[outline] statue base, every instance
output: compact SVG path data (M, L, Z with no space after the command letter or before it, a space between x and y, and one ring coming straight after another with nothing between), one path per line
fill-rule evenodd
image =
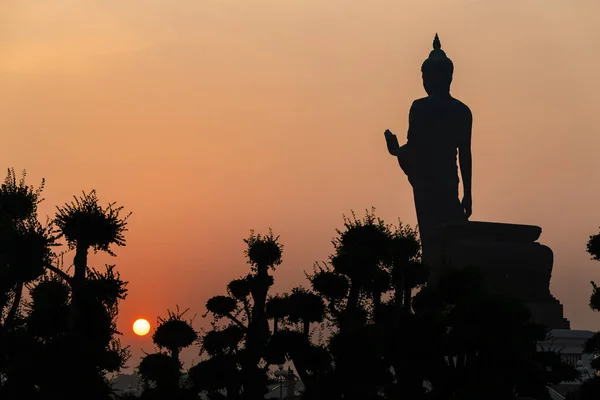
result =
M570 322L563 317L563 308L560 302L552 296L549 289L553 263L553 253L550 248L537 242L542 230L538 226L480 222L462 222L440 226L423 246L423 259L430 269L429 285L435 285L448 268L475 266L480 268L484 276L485 284L490 292L515 297L526 303L535 321L554 329L570 329Z

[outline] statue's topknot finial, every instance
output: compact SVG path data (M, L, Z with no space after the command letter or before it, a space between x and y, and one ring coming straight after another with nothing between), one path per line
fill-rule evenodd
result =
M436 72L436 74L440 73L451 76L453 72L453 64L444 51L441 47L441 42L437 33L436 32L433 42L433 49L434 50L430 51L428 59L423 63L422 67L422 71Z
M433 42L433 50L430 52L429 59L434 60L446 60L447 58L446 54L445 53L441 48L441 42L439 38L439 36L436 32Z
M433 49L436 50L440 50L441 48L441 43L438 35L436 32L435 37L433 43Z

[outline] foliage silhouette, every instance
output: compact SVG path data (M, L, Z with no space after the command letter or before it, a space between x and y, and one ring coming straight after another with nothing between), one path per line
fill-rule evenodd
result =
M45 266L50 265L53 255L51 248L55 245L58 236L54 230L52 224L42 226L37 219L37 205L42 201L41 194L44 187L43 179L39 188L35 189L25 183L26 174L24 171L21 179L17 182L14 169L9 169L4 182L0 187L0 306L5 307L10 299L11 305L3 322L3 330L12 327L15 322L22 298L24 286L37 279L44 274Z
M547 399L546 385L576 378L576 371L564 365L556 353L539 351L537 344L546 338L546 328L532 323L528 310L516 300L487 294L477 269L450 270L435 288L426 287L427 269L422 262L418 231L399 222L397 226L387 224L370 211L360 220L353 212L333 239L333 252L327 263L317 263L307 278L307 287L298 286L286 293L268 295L275 280L270 273L282 264L283 247L271 231L265 236L252 232L245 240L250 273L227 284L226 293L208 299L206 309L213 319L212 328L200 337L202 360L184 375L179 352L199 340L197 333L179 310L159 319L152 337L158 351L141 359L138 369L144 385L143 399L196 399L201 392L214 399L260 399L267 392L272 366L291 362L304 386L303 399L511 399L521 395ZM114 397L106 374L119 371L128 357L128 349L121 346L116 325L119 303L126 298L127 288L113 264L100 271L87 265L89 250L103 251L113 255L112 246L124 246L128 216L112 203L103 208L93 191L58 209L56 220L43 225L36 220L41 191L26 185L10 171L0 191L0 395L3 399L91 398L104 400ZM75 253L73 275L65 271L52 250L61 236ZM599 241L590 239L587 250L598 260ZM592 308L600 310L598 289L593 282ZM598 352L598 335L588 342L588 351ZM593 380L584 389L593 390ZM71 384L65 385L65 375Z
M596 375L583 383L580 395L582 400L588 400L600 398L600 332L598 332L586 342L584 351L595 356L592 362L592 368L596 370ZM586 248L587 252L591 255L593 260L600 261L600 233L589 237ZM591 282L592 289L592 293L590 297L589 306L594 311L600 312L600 289L594 281Z
M251 378L256 385L254 395L261 396L266 387L269 366L292 362L304 386L303 399L511 399L521 396L548 397L546 385L575 378L576 371L562 363L557 353L539 351L538 343L546 338L546 328L533 323L526 307L513 299L487 294L478 270L469 268L449 272L435 289L426 287L427 269L422 263L418 232L400 222L397 226L387 225L370 210L363 219L344 217L344 227L333 240L334 252L327 263L317 264L308 278L309 288L297 287L286 293L273 295L262 301L274 279L267 273L270 267L281 263L280 245L270 232L270 245L262 243L260 257L249 250L245 253L262 263L251 262L253 272L244 278L233 280L227 287L228 295L217 295L207 301L207 310L214 318L213 328L202 336L202 349L209 357L189 370L195 390L220 398L234 399L249 398L248 387ZM271 328L264 326L265 319L271 321ZM259 241L247 240L249 246Z
M114 256L110 245L125 246L124 234L130 213L123 217L119 216L124 207L115 207L116 203L111 203L106 207L99 206L95 190L88 194L84 193L80 198L74 197L74 201L66 204L62 207L57 207L56 223L71 248L75 249L79 247L92 248L96 251L104 251Z
M8 399L18 398L45 399L52 398L75 399L85 398L108 399L112 394L107 374L118 371L124 365L129 353L119 342L116 326L119 302L127 296L126 284L112 265L101 271L88 267L86 239L94 236L96 241L87 245L98 250L106 250L111 242L123 246L125 221L108 208L99 207L96 196L84 195L84 199L59 209L56 221L48 221L44 226L37 219L37 206L41 201L44 180L38 190L25 184L26 173L18 182L14 169L10 169L0 191L0 397ZM57 244L60 237L66 237L70 249L78 250L75 255L76 272L73 277L63 270L61 261L52 250ZM95 222L103 218L119 226L116 234L94 232L99 227ZM79 313L74 313L76 302Z
M34 190L32 186L28 186L25 182L26 178L26 171L23 171L21 179L17 182L15 170L10 167L4 182L0 188L0 215L14 221L24 221L31 217L36 215L37 211L37 205L42 201L41 194L45 186L45 180L43 179L38 189Z
M426 377L433 387L431 395L443 398L468 398L509 399L518 396L530 396L541 399L549 397L546 386L575 378L578 372L563 364L558 354L550 351L541 351L537 344L547 338L546 327L533 323L527 308L515 299L488 294L482 283L481 276L476 269L466 268L462 270L448 272L436 290L423 289L416 300L417 314L427 315L430 324L437 327L437 333L430 343L435 350L429 362Z
M242 278L232 280L227 286L227 295L218 295L209 299L206 304L207 313L213 316L213 329L205 333L202 338L203 350L209 358L202 361L190 369L190 378L196 391L215 397L225 388L228 399L251 399L262 398L266 393L268 363L266 359L268 345L273 335L269 327L270 308L268 301L268 292L274 281L269 272L281 264L283 247L271 230L264 236L251 231L250 236L244 240L246 247L244 254L251 267L249 274ZM218 325L223 319L225 324Z
M168 318L166 319L159 318L159 323L153 335L153 341L159 348L163 348L168 350L174 359L179 360L179 354L182 349L191 345L198 339L198 335L191 325L192 324L182 318L187 311L187 310L182 313L168 311Z
M178 306L176 313L167 309L167 318L158 318L158 324L152 336L154 344L163 351L146 355L139 364L138 370L144 385L143 399L167 399L181 400L189 398L195 398L192 391L188 386L182 374L182 364L180 358L180 353L182 349L190 346L196 342L198 338L197 333L192 326L192 322L183 318L187 310L180 312Z
M419 244L416 231L400 223L397 228L386 224L370 210L363 219L357 219L353 212L351 218L344 218L344 230L337 230L337 237L333 240L334 252L328 264L318 265L308 278L314 293L322 299L326 312L325 317L331 334L325 346L313 346L313 351L298 352L293 361L306 388L305 396L319 398L378 398L380 392L390 392L395 384L392 371L394 359L386 348L387 338L394 334L392 321L411 309L412 292L424 282L410 282L402 278L408 273L402 270L414 265L421 270L421 275L426 277L426 270L420 262ZM308 361L308 355L312 355L311 370L326 371L320 375L300 367ZM405 379L404 385L409 386L409 379Z
M113 357L107 357L100 349L108 349L109 354L119 353L119 344L111 339L117 332L114 319L116 302L125 298L124 285L119 276L114 274L113 267L108 267L104 276L94 271L89 275L88 260L89 250L102 251L114 256L110 245L125 246L124 234L129 216L121 217L122 207L114 207L114 202L105 207L100 206L94 190L61 207L57 207L56 222L61 234L66 240L70 249L75 249L74 264L74 274L71 283L72 294L70 306L71 312L69 331L72 344L71 349L72 375L78 387L74 392L79 392L78 396L83 396L94 383L87 379L93 377L98 365L90 360L101 360L105 363ZM99 299L94 289L102 286L110 289L111 293L104 299ZM113 362L105 365L106 368L114 369L120 367ZM87 344L96 343L92 350Z

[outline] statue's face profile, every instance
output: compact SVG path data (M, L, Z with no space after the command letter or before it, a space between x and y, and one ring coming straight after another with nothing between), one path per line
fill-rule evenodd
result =
M452 80L452 74L446 71L432 71L422 70L423 87L428 95L439 94L447 94L450 92L450 88Z

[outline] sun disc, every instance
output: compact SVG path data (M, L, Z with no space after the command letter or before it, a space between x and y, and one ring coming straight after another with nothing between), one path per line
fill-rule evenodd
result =
M150 330L150 323L145 319L137 319L133 324L133 331L136 335L141 336L145 336Z

